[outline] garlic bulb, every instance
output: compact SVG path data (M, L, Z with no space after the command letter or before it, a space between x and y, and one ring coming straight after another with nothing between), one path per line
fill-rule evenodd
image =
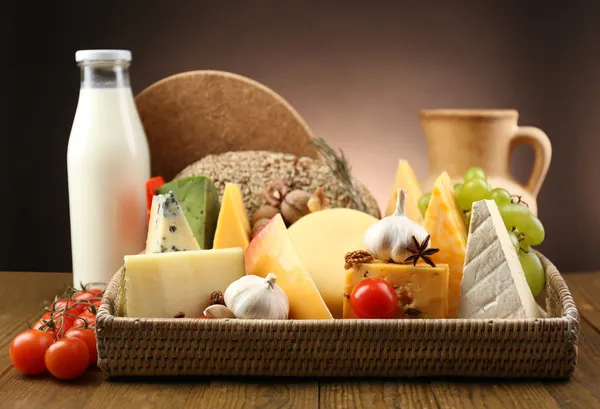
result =
M287 319L289 311L289 301L287 296L283 291L276 283L276 274L270 273L264 278L254 275L247 275L237 280L229 285L224 294L224 301L226 306L232 311L236 318L249 319Z
M412 253L407 248L414 247L413 236L421 243L428 236L428 232L420 225L407 217L405 214L405 209L406 191L399 188L395 212L391 215L382 219L366 231L364 238L364 242L366 249L376 258L383 261L387 261L391 260L397 263L403 263Z

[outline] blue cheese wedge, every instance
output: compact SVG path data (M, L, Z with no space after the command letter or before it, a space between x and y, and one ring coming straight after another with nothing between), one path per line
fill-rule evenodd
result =
M199 250L200 247L192 231L188 222L173 193L169 192L167 193L154 196L151 208L151 217L149 222L149 226L145 252L148 253L160 253L180 251Z
M516 252L512 244L496 204L491 200L484 200L473 203L463 274L460 291L460 302L457 318L482 318L511 319L534 318L540 317L540 311L530 290Z
M123 315L130 317L161 318L171 318L183 315L188 318L199 317L211 303L211 295L216 291L224 292L230 284L245 275L243 252L241 248L201 250L152 254L126 255L124 261L122 290L124 295Z

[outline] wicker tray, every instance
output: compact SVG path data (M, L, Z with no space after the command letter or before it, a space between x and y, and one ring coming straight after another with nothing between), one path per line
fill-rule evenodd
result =
M97 338L100 368L109 376L207 375L408 377L437 376L569 378L576 367L579 315L568 288L557 269L544 257L540 255L547 276L546 301L547 318L527 320L418 320L367 320L291 321L170 319L140 319L115 316L121 271L111 280L97 315Z

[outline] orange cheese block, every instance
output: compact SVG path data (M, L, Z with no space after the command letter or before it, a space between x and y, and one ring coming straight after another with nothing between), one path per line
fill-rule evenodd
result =
M347 270L345 292L343 310L343 318L357 318L352 308L349 296L356 285L366 278L383 278L394 287L400 296L402 288L406 288L411 296L409 307L421 312L416 318L446 318L448 314L448 295L449 269L447 265L439 264L435 267L424 265L397 264L377 262L358 265ZM403 318L405 305L401 295L399 301L399 308L396 318Z
M240 247L244 250L248 247L250 234L250 225L248 216L244 204L240 188L237 184L227 183L225 186L217 223L213 244L213 248L216 249Z
M452 182L448 174L444 171L436 180L433 187L431 199L426 212L424 222L424 227L431 237L430 246L441 250L431 257L434 262L448 264L450 273L449 284L449 311L448 315L451 319L456 316L460 299L460 287L463 274L463 267L465 258L467 238L467 232L462 211L457 206Z
M289 235L281 215L277 214L269 222L252 240L245 253L245 266L246 274L265 277L272 272L277 276L277 283L286 294L290 305L289 318L300 320L328 320L333 318L310 275L303 267L290 239Z
M405 212L408 218L420 224L423 224L423 218L418 206L418 201L422 194L421 188L413 170L408 161L400 159L397 170L393 190L387 206L385 215L388 216L394 213L399 189L407 190L407 194L405 206Z

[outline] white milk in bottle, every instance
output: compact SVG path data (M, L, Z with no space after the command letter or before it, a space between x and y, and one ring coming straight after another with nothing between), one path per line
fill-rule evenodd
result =
M124 255L138 253L144 249L147 230L147 219L145 195L145 183L150 176L149 148L141 122L134 103L133 95L130 85L128 68L131 60L131 52L126 50L82 50L76 52L76 60L81 69L81 85L78 103L70 136L67 155L73 278L74 285L79 288L80 284L107 283L122 264Z

